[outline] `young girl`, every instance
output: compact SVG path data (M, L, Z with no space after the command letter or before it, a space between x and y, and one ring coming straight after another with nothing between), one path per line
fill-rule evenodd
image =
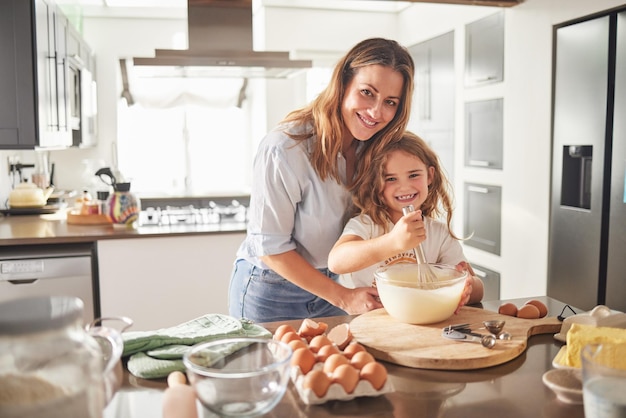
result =
M474 275L464 256L458 237L451 230L452 211L452 200L449 194L449 183L441 167L436 153L418 136L408 131L398 141L389 143L371 163L367 176L360 179L351 189L357 215L348 221L341 236L330 252L328 264L331 271L351 279L355 287L370 286L374 279L374 271L380 267L401 262L416 262L413 249L421 243L428 262L454 265L460 270L468 270L470 274L465 297L460 304L481 302L483 294L483 282ZM420 209L403 216L403 207L410 205ZM437 220L445 211L446 223Z

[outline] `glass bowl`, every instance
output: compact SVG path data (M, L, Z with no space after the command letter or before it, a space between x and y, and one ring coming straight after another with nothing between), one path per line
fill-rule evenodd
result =
M390 316L402 322L412 324L430 324L444 321L454 313L461 299L468 273L457 271L454 266L439 264L429 264L431 269L437 278L435 282L418 282L418 264L401 263L379 268L375 273L376 284L382 304Z
M285 394L290 375L290 361L293 350L286 344L272 339L252 338L227 338L198 344L185 353L183 360L189 380L202 404L211 411L223 417L252 417L262 415L272 410Z

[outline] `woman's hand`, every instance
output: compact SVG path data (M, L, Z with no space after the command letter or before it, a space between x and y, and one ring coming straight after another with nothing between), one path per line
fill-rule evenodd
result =
M377 289L374 287L358 287L360 288L350 289L345 301L345 306L340 307L349 314L360 314L368 312L372 310L382 308L383 306L379 298Z

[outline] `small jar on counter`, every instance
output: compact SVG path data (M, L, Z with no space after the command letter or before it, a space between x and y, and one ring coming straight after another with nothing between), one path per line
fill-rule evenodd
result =
M95 201L87 190L84 190L82 195L77 201L77 205L80 201L80 215L96 215L101 213L100 205L98 201Z

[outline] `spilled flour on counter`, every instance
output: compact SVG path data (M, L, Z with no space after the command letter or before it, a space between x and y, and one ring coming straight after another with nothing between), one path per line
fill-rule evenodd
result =
M9 375L0 378L0 414L3 418L44 416L52 418L60 417L90 417L86 391L82 391L77 394L68 394L65 389L50 382L38 376Z
M61 388L46 380L37 376L7 375L0 379L0 405L10 404L13 405L19 405L37 402L45 402L65 395L65 391Z

